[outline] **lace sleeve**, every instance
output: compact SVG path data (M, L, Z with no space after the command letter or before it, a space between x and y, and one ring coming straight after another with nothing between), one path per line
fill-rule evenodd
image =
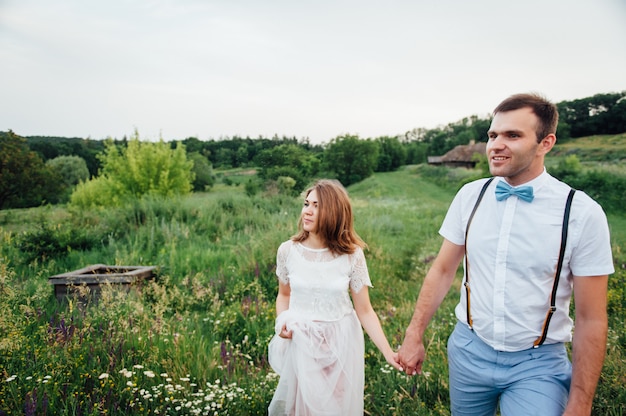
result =
M364 254L361 248L357 248L355 252L350 255L351 259L350 287L353 291L357 293L361 290L363 286L368 286L372 287Z
M277 251L276 264L276 274L280 282L284 284L288 284L289 282L288 270L286 265L287 259L291 245L291 241L286 241L280 245Z

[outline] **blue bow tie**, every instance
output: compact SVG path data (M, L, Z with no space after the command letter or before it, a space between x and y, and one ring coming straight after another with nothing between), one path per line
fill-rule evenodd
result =
M532 186L522 186L515 188L510 185L501 179L497 184L495 192L497 201L501 201L507 199L509 196L514 195L523 200L530 203L534 199L533 190Z

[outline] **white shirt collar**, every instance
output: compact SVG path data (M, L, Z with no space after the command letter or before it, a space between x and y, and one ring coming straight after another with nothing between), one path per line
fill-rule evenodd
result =
M514 187L523 186L532 186L535 191L539 189L543 186L550 176L547 172L545 165L543 171L540 175L533 179L525 183L516 186ZM504 177L498 177L500 181L504 181L507 183Z

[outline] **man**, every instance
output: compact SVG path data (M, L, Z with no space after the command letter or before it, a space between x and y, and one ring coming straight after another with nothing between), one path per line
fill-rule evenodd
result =
M606 299L608 275L614 272L608 226L605 215L600 206L583 192L575 191L571 205L567 203L571 188L546 173L543 157L555 146L558 115L557 107L537 94L519 94L507 98L494 111L486 151L493 180L482 179L466 185L455 196L440 230L444 240L437 256L423 283L412 319L399 352L399 362L407 374L419 374L425 357L423 338L425 329L450 288L460 262L464 258L464 286L455 312L458 322L448 341L451 410L453 415L494 415L498 406L502 415L589 415L604 358L607 331ZM573 334L569 308L572 291L575 299L575 330ZM568 357L564 343L573 341L572 362ZM521 190L521 195L509 194Z

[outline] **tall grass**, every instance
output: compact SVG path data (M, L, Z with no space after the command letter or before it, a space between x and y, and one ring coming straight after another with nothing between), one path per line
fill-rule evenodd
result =
M218 186L210 194L198 194L178 200L141 200L123 209L95 212L43 209L14 211L0 220L0 414L59 414L82 415L171 414L264 415L278 379L267 363L267 344L273 333L274 303L277 287L274 271L276 247L295 232L301 199L276 195L246 196L243 185ZM369 245L366 255L374 286L370 296L393 346L399 345L410 318L422 280L442 242L437 232L459 181L466 180L455 176L452 185L442 187L423 169L410 167L398 172L378 174L348 188L355 206L356 229ZM422 376L411 378L391 369L366 337L366 413L373 415L449 415L446 351L445 344L455 322L453 309L458 297L459 273L455 290L451 290L427 331L428 357ZM618 272L611 278L609 301L611 328L606 361L595 404L594 414L621 414L626 401L624 351L626 344L624 325L626 305L623 286L625 234L613 233L613 248ZM76 297L58 303L46 278L94 263L159 266L158 277L127 293L105 287L98 301ZM35 255L43 240L58 250L42 258ZM625 226L623 215L610 216L611 228ZM70 243L77 235L90 237L80 249Z
M580 159L590 162L603 162L610 163L616 169L621 166L621 174L626 173L622 162L626 157L626 133L614 135L598 135L575 139L562 142L558 141L551 155L551 159L555 157L559 157L576 154Z

